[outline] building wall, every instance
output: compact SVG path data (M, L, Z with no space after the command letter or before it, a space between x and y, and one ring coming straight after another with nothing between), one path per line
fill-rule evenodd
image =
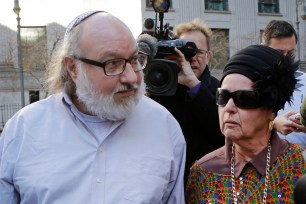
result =
M0 65L7 64L7 63L11 64L13 61L17 60L17 46L16 48L17 40L17 36L16 32L15 32L9 28L0 24Z
M20 74L18 69L17 46L17 33L7 27L0 24L0 106L4 104L21 104L20 81ZM30 104L29 95L29 91L39 91L39 98L41 99L46 97L46 93L42 89L42 78L44 74L45 66L40 69L28 72L24 70L24 85L25 105ZM55 45L63 36L65 29L64 27L56 23L52 23L47 26L47 55L50 56Z

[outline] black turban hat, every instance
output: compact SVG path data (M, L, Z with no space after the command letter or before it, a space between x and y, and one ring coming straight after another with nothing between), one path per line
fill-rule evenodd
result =
M248 78L253 82L254 82L253 89L259 93L262 101L262 106L273 109L274 113L283 108L286 102L291 102L291 97L295 88L295 85L297 81L294 75L294 69L292 69L292 60L291 56L287 56L276 50L267 46L261 45L251 45L239 51L230 58L223 71L223 75L220 81L220 85L226 75L234 73L243 75Z

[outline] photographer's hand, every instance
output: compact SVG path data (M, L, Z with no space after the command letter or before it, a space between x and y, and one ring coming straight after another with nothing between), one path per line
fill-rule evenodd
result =
M190 89L197 85L197 84L201 82L199 80L195 74L192 69L189 61L187 61L184 55L181 51L176 48L175 47L175 52L179 55L172 55L166 58L168 59L175 60L177 64L180 69L178 76L178 83L186 86L190 88Z

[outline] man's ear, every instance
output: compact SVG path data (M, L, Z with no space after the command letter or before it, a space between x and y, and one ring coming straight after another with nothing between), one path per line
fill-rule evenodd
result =
M75 59L70 57L65 57L64 59L64 63L67 70L67 71L74 82L76 81L78 73L77 70L76 66Z
M208 52L207 50L206 57L206 62L207 60L206 64L209 64L210 61L212 56L212 52L209 50Z

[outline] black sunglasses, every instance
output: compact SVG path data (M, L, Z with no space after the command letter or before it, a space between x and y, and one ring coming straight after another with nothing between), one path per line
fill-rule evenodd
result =
M238 108L245 109L254 109L259 107L262 106L259 93L255 91L247 90L240 90L233 92L229 92L228 90L224 89L218 88L216 95L216 104L219 106L225 106L228 102L231 97Z

